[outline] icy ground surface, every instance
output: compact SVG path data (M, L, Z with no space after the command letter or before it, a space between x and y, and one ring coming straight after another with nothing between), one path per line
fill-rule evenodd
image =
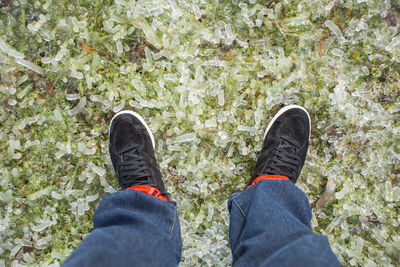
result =
M92 228L92 215L103 195L118 190L108 153L107 130L110 118L121 109L133 109L145 118L156 137L156 155L169 190L179 206L183 243L182 266L228 266L231 262L227 236L229 217L226 206L228 195L234 189L242 188L251 174L265 128L271 118L282 105L299 104L309 109L313 122L309 154L298 185L308 196L315 216L311 222L315 232L326 234L339 258L347 266L400 266L400 134L400 2L396 0L192 0L141 0L137 1L83 0L77 1L57 0L0 0L0 7L0 252L0 265L59 266Z

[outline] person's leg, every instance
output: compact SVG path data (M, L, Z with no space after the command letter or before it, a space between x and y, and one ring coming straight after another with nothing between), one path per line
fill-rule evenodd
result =
M131 111L123 111L114 116L110 124L109 135L109 147L110 155L119 184L123 190L105 196L94 214L94 229L65 262L63 266L177 266L181 257L181 245L180 227L175 203L168 201L168 196L154 154L155 141L150 129L141 116Z
M306 157L311 126L309 115L304 108L297 106L288 106L280 111L271 121L265 133L263 147L257 160L254 174L247 184L245 190L233 192L228 202L228 208L230 212L230 223L229 236L234 266L341 266L331 249L327 237L313 233L310 226L312 215L308 199L304 194L295 184L299 176Z
M262 180L242 192L232 194L228 202L228 206L231 216L229 234L234 266L341 266L336 257L331 250L328 240L325 236L313 233L310 227L310 223L312 215L308 200L302 191L296 187L294 183L289 180Z
M134 190L125 190L110 194L105 195L94 215L94 230L83 240L79 246L62 266L120 266L178 266L181 256L181 245L180 227L176 207L173 203L161 200L153 196Z

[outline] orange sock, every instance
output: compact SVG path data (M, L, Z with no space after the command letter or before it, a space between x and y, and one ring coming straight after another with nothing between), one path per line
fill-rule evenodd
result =
M260 176L255 179L252 183L252 184L247 187L246 189L250 188L252 186L258 182L262 180L289 180L286 176L274 175L263 175L265 176Z
M166 201L168 200L163 196L162 196L160 192L157 188L146 185L136 185L125 189L132 189L137 191L142 192L160 199Z

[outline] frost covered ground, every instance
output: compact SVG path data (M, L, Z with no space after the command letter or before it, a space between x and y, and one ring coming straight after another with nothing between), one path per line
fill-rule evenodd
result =
M107 129L110 118L121 109L133 109L144 117L158 140L156 153L169 190L179 206L183 243L182 266L228 266L231 260L227 237L229 215L226 208L226 200L233 189L242 188L251 173L266 125L281 106L295 103L305 106L312 116L313 124L309 154L298 185L308 195L315 216L311 222L316 232L326 234L342 263L348 266L400 266L400 260L400 101L400 2L396 0L247 0L164 0L114 1L104 0L56 1L0 0L0 9L0 265L60 265L91 229L93 212L104 194L118 190L107 149Z

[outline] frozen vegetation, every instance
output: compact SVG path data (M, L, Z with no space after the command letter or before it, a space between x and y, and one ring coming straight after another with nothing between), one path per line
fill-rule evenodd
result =
M107 130L110 118L121 109L133 109L144 117L158 140L156 154L169 190L179 206L183 243L182 266L228 266L231 262L227 236L229 216L225 201L233 189L242 188L251 174L266 125L281 106L295 103L305 106L312 116L313 124L309 154L298 185L308 195L314 214L312 225L316 232L326 234L339 259L347 266L400 266L400 2L396 0L154 0L79 0L0 0L0 266L59 266L92 228L92 215L103 195L118 190L108 153Z

